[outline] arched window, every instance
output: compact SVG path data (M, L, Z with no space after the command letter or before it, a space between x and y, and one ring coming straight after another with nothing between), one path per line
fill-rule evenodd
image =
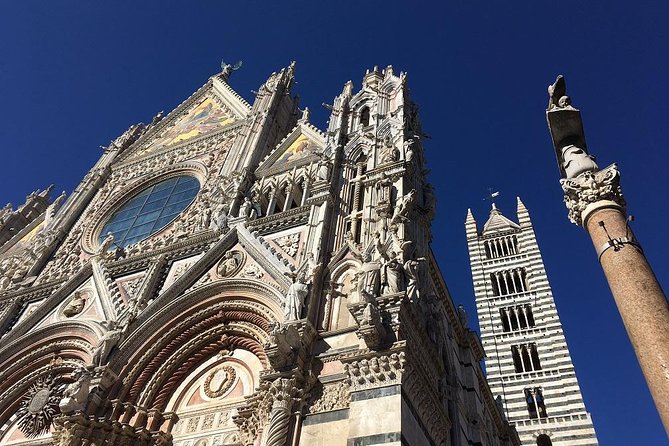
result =
M360 112L360 123L362 127L367 127L370 123L370 111L368 107L363 107Z
M542 434L537 437L537 441L536 442L537 446L552 446L552 442L549 436L545 434Z

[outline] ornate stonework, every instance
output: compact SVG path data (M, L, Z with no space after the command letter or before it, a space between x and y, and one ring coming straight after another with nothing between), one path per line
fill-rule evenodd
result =
M294 94L294 64L268 76L250 105L229 87L231 65L223 63L222 71L170 113L160 113L148 124L136 124L106 147L100 159L65 202L63 195L49 206L47 192L30 197L21 237L0 240L0 444L25 445L32 434L58 445L293 446L300 444L367 444L381 434L398 439L406 432L417 433L434 445L477 443L470 426L449 427L468 419L489 427L487 433L497 446L519 444L490 397L474 406L459 399L456 383L467 381L477 395L489 393L484 380L471 380L470 373L482 374L476 358L480 351L455 310L429 248L435 194L427 181L418 110L409 97L405 75L390 68L368 71L358 92L348 82L332 104L328 129L320 130L310 123L308 109L299 114ZM18 219L12 206L0 211L0 220ZM104 227L116 229L111 237L101 233ZM49 365L55 356L63 359L58 367ZM384 420L383 428L368 420ZM189 186L178 187L185 176Z
M622 192L620 185L620 174L615 163L603 169L595 171L586 171L575 178L563 179L560 182L565 195L564 200L569 213L568 215L571 222L577 225L582 225L584 216L593 209L593 204L604 205L607 203L624 209L626 204Z

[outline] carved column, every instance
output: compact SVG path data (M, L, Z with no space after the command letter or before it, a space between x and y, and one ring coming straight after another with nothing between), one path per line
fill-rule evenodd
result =
M265 440L265 446L285 446L287 442L292 406L295 401L295 397L298 392L294 379L279 378L270 385L269 393L272 400Z
M622 191L619 183L620 174L615 163L601 170L587 152L580 112L571 106L564 80L561 75L549 89L550 103L546 114L562 177L561 184L565 194L565 202L572 222L585 228L591 237L600 262L659 413L667 432L669 432L669 335L669 305L662 289L628 223Z

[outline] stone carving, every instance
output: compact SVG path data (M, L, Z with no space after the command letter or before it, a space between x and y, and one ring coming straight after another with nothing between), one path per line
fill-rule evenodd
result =
M221 77L227 82L232 72L236 71L241 68L242 64L241 60L234 64L234 65L226 63L226 62L222 60L221 63Z
M108 258L109 255L108 252L111 247L114 243L114 237L112 233L108 233L106 238L102 241L95 255L100 257L103 258Z
M563 168L567 178L574 178L587 171L599 170L595 161L595 157L586 153L586 151L581 148L574 145L567 145L560 150L562 150Z
M319 180L327 180L329 179L332 166L332 162L328 156L323 152L318 153L320 159L317 168L317 176Z
M404 290L404 268L398 253L391 251L385 256L386 260L382 266L382 282L383 286L382 290L382 294L396 293Z
M40 377L36 381L28 390L20 403L19 408L16 413L17 416L19 429L29 438L37 437L48 432L52 423L53 418L59 413L59 404L61 397L60 387L57 386L53 377L50 373L45 377Z
M192 262L187 262L183 263L176 267L172 276L172 282L174 282L178 280L186 271L192 267L195 262L196 261L190 261Z
M293 282L290 286L286 295L284 305L284 321L292 321L300 319L302 311L305 303L305 299L309 291L309 287L307 283L307 279L304 273L294 274L285 273L293 278Z
M465 308L463 304L458 304L457 308L457 312L458 318L462 325L466 328L468 327L468 318L467 313Z
M297 328L292 324L281 324L277 322L270 325L270 341L264 346L273 369L280 370L294 366L293 365L301 345L301 339Z
M420 263L427 260L421 256L420 258L407 260L404 264L404 270L406 275L407 283L407 297L411 302L416 301L419 297L419 272L418 270Z
M84 295L81 291L75 291L74 295L72 298L63 310L63 315L69 318L77 315L81 313L86 303L88 296Z
M587 171L577 177L572 179L562 179L560 182L565 195L564 199L568 212L569 220L573 223L579 225L583 224L582 218L584 212L589 205L601 201L609 201L613 202L619 206L624 207L625 203L620 185L620 175L616 165L612 164L604 169L597 171Z
M218 368L217 368L210 373L205 380L203 387L204 392L207 397L214 399L222 396L230 390L236 381L236 370L230 366L223 366ZM212 383L215 379L219 382L216 389L212 389ZM220 375L223 375L222 380Z
M384 141L383 146L380 151L380 165L382 165L398 161L400 153L393 143L391 137L387 136Z
M403 146L405 155L405 161L409 163L413 161L414 153L413 147L415 142L414 139L408 139L404 142Z
M109 356L113 348L120 343L125 334L127 327L120 328L118 323L114 321L106 322L108 328L104 335L99 340L92 357L92 364L96 366L102 366L107 364Z
M298 250L300 238L300 233L294 233L281 237L277 238L273 240L285 253L292 257L296 255Z
M272 401L268 422L265 446L284 446L287 441L287 436L289 428L289 423L294 402L301 396L294 379L282 378L277 378L271 385L268 390L268 394Z
M247 219L252 220L260 216L259 208L260 209L258 204L253 202L249 197L244 197L244 202L240 205L238 217Z
M559 75L554 83L548 87L549 101L548 106L548 110L561 109L574 109L571 105L571 99L566 94L566 83L563 76Z
M415 203L416 190L412 188L412 190L399 200L396 204L392 219L391 220L391 225L396 225L405 221L408 220L407 216L412 209Z
M247 265L245 269L243 270L242 275L251 278L258 279L262 278L263 274L263 273L261 269L257 263L253 262L252 262Z
M366 302L374 299L379 295L381 282L380 279L380 274L381 266L380 262L373 260L373 254L374 245L370 244L370 246L362 255L362 264L359 269L357 275L357 290L360 302ZM376 236L378 241L379 234L377 232Z
M62 394L62 397L59 403L59 408L62 413L70 413L76 411L80 411L84 410L88 400L91 378L92 378L89 372L85 369L78 369L74 374L75 382L68 384Z
M312 396L312 401L308 411L311 413L326 412L348 408L350 395L349 390L349 385L345 382L338 382L336 383L327 385L317 384L315 389L311 392Z
M387 385L400 382L406 361L404 352L400 352L387 355L376 356L353 361L344 365L345 372L348 376L347 381L351 387L351 391L355 391L367 388Z
M224 256L222 260L218 263L217 271L218 275L222 277L230 277L236 274L239 270L243 264L244 256L242 252L234 250L235 251L227 251Z

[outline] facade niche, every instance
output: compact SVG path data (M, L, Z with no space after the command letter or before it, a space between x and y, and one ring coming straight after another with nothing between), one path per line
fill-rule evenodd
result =
M361 127L365 127L369 126L370 122L370 111L369 107L363 107L360 112L360 125Z

